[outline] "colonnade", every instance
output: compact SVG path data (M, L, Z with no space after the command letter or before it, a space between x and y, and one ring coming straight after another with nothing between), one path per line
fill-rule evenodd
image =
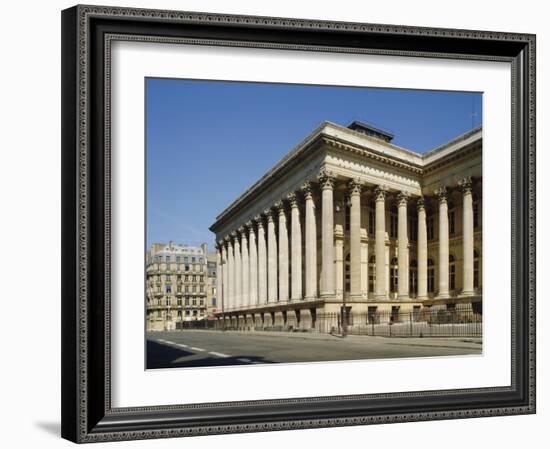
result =
M269 305L334 298L336 290L334 200L335 175L323 168L316 179L321 203L316 205L313 182L306 182L298 191L292 192L269 208L218 241L218 307L227 310L248 309ZM361 267L361 195L365 185L357 179L350 179L346 185L349 200L350 300L363 298L362 276L369 276ZM457 184L463 195L463 296L474 295L474 236L472 182L470 178L463 178ZM413 199L408 192L396 192L397 205L398 299L409 300L409 275L408 208ZM437 298L449 298L449 257L448 188L442 187L433 192L438 201L439 219L439 281ZM418 287L417 301L428 299L428 258L427 217L424 197L415 197L418 223L417 250ZM372 188L375 204L375 258L377 262L386 260L386 199L389 189L381 184ZM384 263L376 263L374 299L378 301L388 300L386 285L386 268ZM321 218L321 249L320 278L318 284L317 217ZM320 205L321 214L315 213Z

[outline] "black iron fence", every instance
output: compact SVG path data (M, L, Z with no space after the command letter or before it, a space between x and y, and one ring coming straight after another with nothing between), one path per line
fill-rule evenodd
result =
M462 307L458 305L453 308L414 308L410 311L402 312L396 308L388 311L369 310L368 312L326 313L317 313L306 320L300 320L298 315L293 314L278 316L266 314L262 316L256 314L253 319L247 319L227 316L225 322L221 319L208 323L209 328L220 330L252 331L315 332L341 335L345 334L396 337L482 337L482 314L475 311L467 305ZM199 326L190 328L205 328Z
M445 309L437 310L425 308L408 312L392 311L357 313L335 313L319 314L315 328L322 333L400 337L482 337L482 315L473 311L470 307L457 307L452 309Z

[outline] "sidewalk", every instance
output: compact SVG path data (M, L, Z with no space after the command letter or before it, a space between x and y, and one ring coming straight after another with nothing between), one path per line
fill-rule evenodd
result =
M480 349L482 345L482 338L458 337L393 337L358 335L349 335L344 338L340 335L329 334L314 332L295 332L273 331L242 331L228 330L224 331L216 330L194 329L187 329L182 331L174 331L178 332L211 333L219 333L223 332L228 335L249 335L282 338L301 339L303 340L312 339L324 341L333 341L338 340L356 343L365 343L369 341L375 342L383 344L409 346L432 347L463 348L472 349Z

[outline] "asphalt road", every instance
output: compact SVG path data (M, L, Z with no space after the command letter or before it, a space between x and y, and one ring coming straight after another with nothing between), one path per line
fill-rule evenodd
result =
M279 363L400 358L444 356L473 355L481 355L482 347L480 342L467 339L427 338L394 338L359 336L349 336L345 339L325 334L296 334L273 332L262 332L246 333L232 332L187 330L170 332L156 332L147 334L147 369L163 368L263 364L264 363Z

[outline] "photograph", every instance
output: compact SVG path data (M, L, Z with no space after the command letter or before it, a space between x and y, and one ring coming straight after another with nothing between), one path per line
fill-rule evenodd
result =
M146 369L191 368L282 363L300 363L409 358L483 356L483 92L453 91L347 86L147 77L144 81L145 159L144 337Z

